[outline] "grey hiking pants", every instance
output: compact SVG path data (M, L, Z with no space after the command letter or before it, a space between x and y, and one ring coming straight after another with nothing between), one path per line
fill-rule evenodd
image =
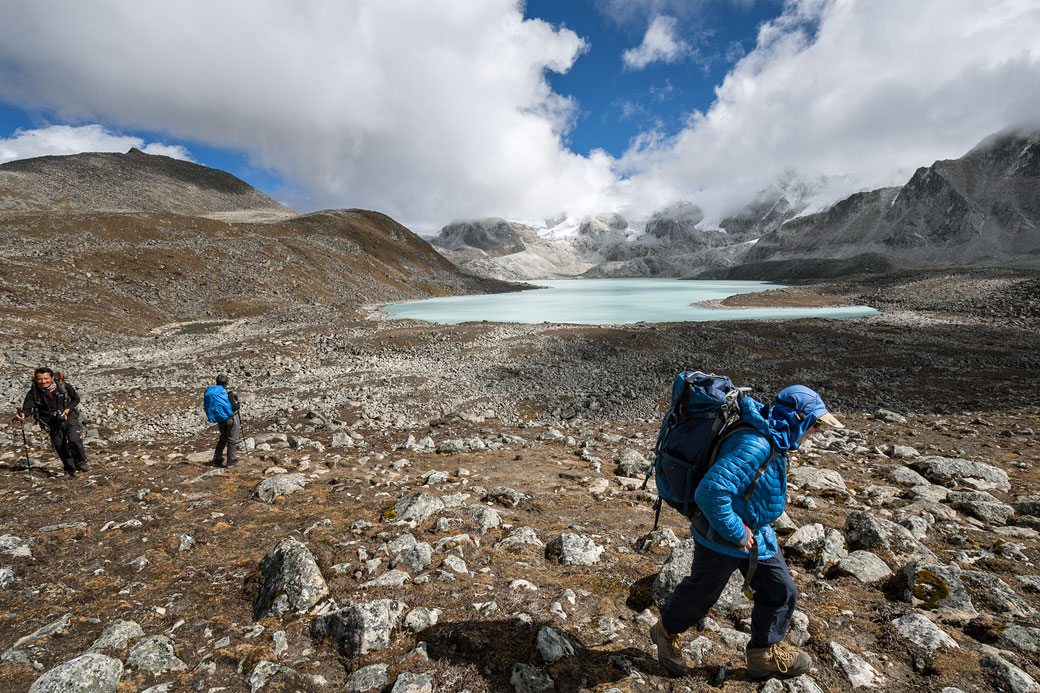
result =
M225 446L229 447L229 459L238 443L241 427L240 415L236 413L229 418L217 424L220 435L214 453L214 461L222 461Z

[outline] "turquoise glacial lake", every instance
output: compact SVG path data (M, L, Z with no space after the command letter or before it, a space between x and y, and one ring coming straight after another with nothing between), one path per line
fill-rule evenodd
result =
M525 323L624 324L643 322L664 322L816 318L848 318L876 314L876 310L866 306L850 306L823 308L763 308L715 309L693 306L692 303L721 299L737 294L757 292L783 287L763 282L714 280L704 281L667 279L567 279L563 280L536 280L528 283L546 288L511 293L436 298L383 306L382 310L398 318L408 318L443 324L483 321Z

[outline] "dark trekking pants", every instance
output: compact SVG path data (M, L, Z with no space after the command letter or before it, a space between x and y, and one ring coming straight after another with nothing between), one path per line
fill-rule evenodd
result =
M237 413L224 421L216 423L220 434L214 453L214 462L222 462L225 446L228 447L229 462L233 456L234 450L238 443L241 428L240 415Z
M695 543L694 558L690 575L683 579L660 610L662 623L667 633L678 634L696 626L720 597L732 573L737 569L746 576L749 560L724 555ZM779 552L769 560L759 560L750 584L755 596L751 620L751 640L749 647L755 648L764 647L780 642L786 634L796 603L797 591L782 554Z
M46 429L49 435L54 449L61 460L66 474L72 474L86 467L87 462L81 436L79 419L76 412L71 412L66 420L58 420L50 422Z

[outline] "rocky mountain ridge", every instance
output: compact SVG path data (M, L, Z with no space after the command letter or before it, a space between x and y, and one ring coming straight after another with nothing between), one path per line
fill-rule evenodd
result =
M440 236L430 241L466 269L485 276L524 275L528 278L568 276L718 278L782 280L830 277L840 273L867 273L902 269L971 266L1040 268L1040 131L1009 131L989 137L959 159L939 161L919 169L904 186L857 193L813 214L804 214L814 191L812 187L775 188L760 194L754 202L719 222L718 229L703 229L704 216L696 206L683 203L661 211L634 229L620 216L595 217L574 226L577 231L551 249L529 228L521 251L486 247L482 251L495 256L494 262L472 263L462 245L445 246ZM578 271L568 275L560 268L579 258ZM531 263L530 255L542 257L542 263ZM471 229L482 222L467 222ZM441 235L450 235L451 225Z
M12 337L41 322L47 336L63 334L102 336L130 332L141 334L177 322L234 320L275 311L307 310L322 305L356 313L369 304L460 293L512 290L507 284L463 274L415 234L383 214L362 210L331 210L299 216L228 173L168 158L132 151L127 154L89 154L12 162L0 167L0 253L5 269L0 291L0 331Z

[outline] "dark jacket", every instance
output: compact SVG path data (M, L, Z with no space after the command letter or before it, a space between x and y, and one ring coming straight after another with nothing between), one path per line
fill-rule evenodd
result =
M57 416L66 409L71 409L73 414L80 401L77 392L71 384L63 381L53 392L47 392L33 384L24 399L20 412L30 414L35 410L36 416L42 424L47 425L61 418Z

